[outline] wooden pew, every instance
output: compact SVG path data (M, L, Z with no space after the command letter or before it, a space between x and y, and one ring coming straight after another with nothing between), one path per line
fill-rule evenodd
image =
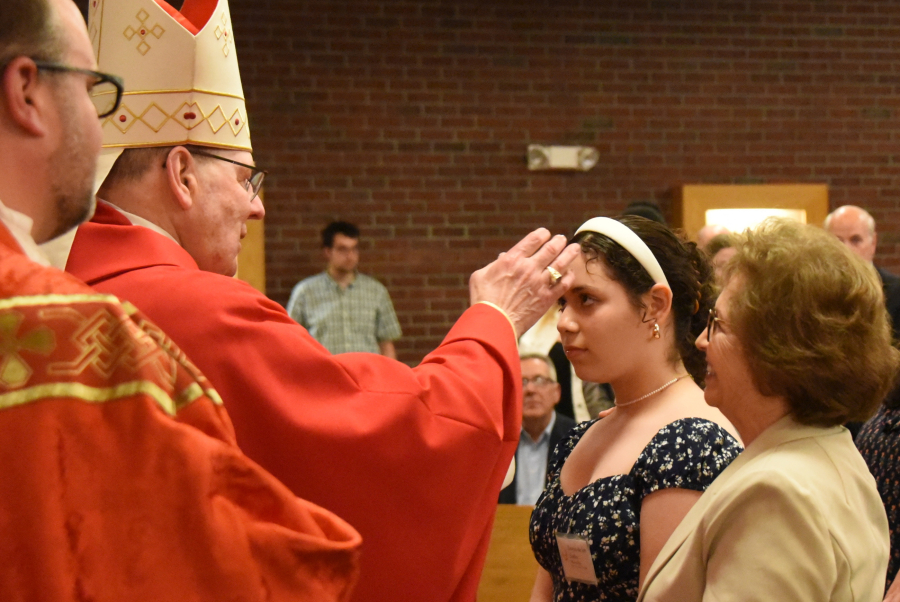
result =
M484 571L479 586L477 602L528 602L537 572L538 566L531 549L528 533L529 521L534 506L498 505Z

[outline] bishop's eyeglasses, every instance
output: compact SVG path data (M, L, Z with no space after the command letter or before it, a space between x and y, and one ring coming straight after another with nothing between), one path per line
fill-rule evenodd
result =
M243 167L251 171L251 176L245 182L245 187L250 195L251 202L258 194L265 176L268 172L256 166L243 163L192 147L188 148L191 154L217 159Z

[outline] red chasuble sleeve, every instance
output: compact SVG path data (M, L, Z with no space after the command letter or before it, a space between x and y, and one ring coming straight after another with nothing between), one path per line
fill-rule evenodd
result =
M292 601L348 600L357 569L359 534L331 513L300 499L238 450L232 428L216 392L177 347L134 309L111 296L97 293L62 272L41 267L0 243L0 467L0 591L4 600L179 601L211 600Z
M520 427L521 370L512 327L501 313L487 305L476 305L463 314L439 348L414 369L373 353L331 355L279 306L241 281L201 271L177 244L145 228L125 225L120 214L103 206L94 221L79 228L67 269L101 291L111 292L136 304L185 350L218 389L232 418L241 448L300 496L333 511L359 530L363 537L361 575L353 600L437 602L474 600L501 484L518 442Z

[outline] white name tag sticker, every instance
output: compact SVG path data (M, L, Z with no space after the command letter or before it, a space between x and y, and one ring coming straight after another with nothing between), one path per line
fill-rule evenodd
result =
M556 537L564 572L567 580L593 585L598 584L588 541L579 535L557 532Z

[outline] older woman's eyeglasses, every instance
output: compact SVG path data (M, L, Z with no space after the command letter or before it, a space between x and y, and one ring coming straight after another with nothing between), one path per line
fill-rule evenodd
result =
M529 384L533 384L538 387L542 387L554 383L554 381L549 378L542 376L537 376L531 379L524 377L522 379L523 388L528 386Z
M707 337L707 342L711 342L711 337L716 327L716 324L720 322L723 323L725 322L717 316L717 310L714 308L710 308L706 327Z
M115 113L120 106L124 90L123 80L116 76L95 71L50 62L35 60L34 63L38 70L62 73L73 73L87 76L93 79L90 90L91 99L96 108L98 117L103 118Z

